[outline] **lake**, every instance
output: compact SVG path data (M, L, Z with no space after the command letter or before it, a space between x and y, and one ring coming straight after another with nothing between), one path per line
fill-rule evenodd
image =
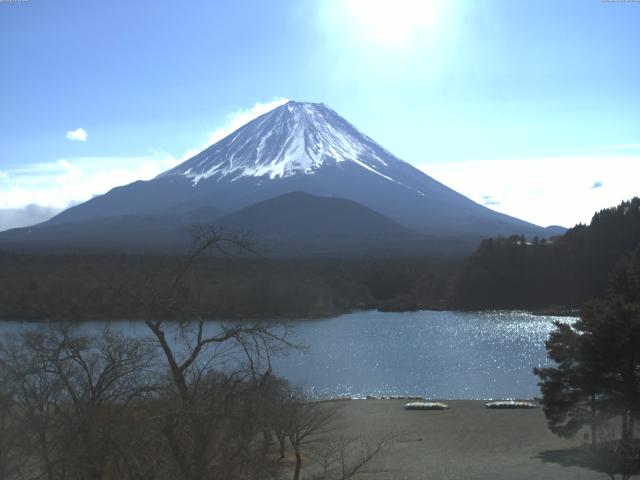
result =
M396 313L392 312L362 311L327 319L290 322L294 341L308 346L306 351L292 351L286 357L274 359L274 372L302 386L313 396L321 398L343 396L358 397L368 395L419 395L431 398L460 399L530 398L540 395L532 368L548 364L544 344L555 321L572 322L574 317L537 316L517 311L480 312L426 311ZM122 321L110 323L116 328L134 334L146 334L143 324ZM14 322L1 322L0 334L27 328L33 325ZM103 329L104 322L87 322L81 328L88 332ZM218 323L211 322L212 329Z

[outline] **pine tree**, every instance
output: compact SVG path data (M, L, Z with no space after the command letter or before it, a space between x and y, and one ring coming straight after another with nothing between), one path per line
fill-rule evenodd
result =
M640 416L640 248L632 254L624 256L611 277L611 287L606 298L585 304L580 319L571 325L556 323L556 330L551 334L546 346L549 358L557 364L553 367L535 369L534 373L539 376L545 414L550 428L556 434L571 438L584 426L591 426L592 443L597 442L597 425L615 416L621 418L621 440L629 441L634 438L635 426Z

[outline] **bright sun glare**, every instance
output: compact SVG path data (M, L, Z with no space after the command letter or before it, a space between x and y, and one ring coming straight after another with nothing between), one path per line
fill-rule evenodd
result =
M434 36L440 24L443 4L442 0L397 0L393 1L381 0L347 0L338 4L344 11L345 19L353 30L352 34L362 41L373 41L377 46L397 50L406 48L417 42L421 42Z

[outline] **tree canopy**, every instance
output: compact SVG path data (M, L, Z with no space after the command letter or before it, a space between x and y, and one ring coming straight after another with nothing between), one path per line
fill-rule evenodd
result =
M594 445L597 440L597 427L613 417L620 419L619 437L625 441L633 440L637 428L636 423L640 416L640 249L623 257L611 277L610 286L606 297L588 302L584 305L580 319L570 325L558 322L546 345L549 357L556 363L554 367L534 369L535 374L540 377L544 408L550 428L553 432L570 438L586 425L591 426L591 438Z
M610 273L620 258L640 246L640 198L636 197L617 206L597 212L588 226L580 224L569 230L562 236L548 240L526 239L520 236L484 240L476 251L465 261L454 289L454 305L467 309L502 308L538 308L554 306L578 307L589 299L603 296L606 292Z

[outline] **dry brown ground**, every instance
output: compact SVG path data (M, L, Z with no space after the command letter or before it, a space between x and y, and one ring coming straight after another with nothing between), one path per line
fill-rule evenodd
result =
M555 436L547 429L545 417L541 409L525 410L488 410L481 401L447 401L451 409L444 411L405 411L402 400L358 400L341 402L340 414L334 434L362 437L373 441L388 434L395 433L395 439L365 467L368 473L358 475L358 479L430 479L435 480L480 479L503 480L529 479L534 480L567 479L575 480L606 479L606 475L574 465L571 449L579 445L580 441L568 441Z

